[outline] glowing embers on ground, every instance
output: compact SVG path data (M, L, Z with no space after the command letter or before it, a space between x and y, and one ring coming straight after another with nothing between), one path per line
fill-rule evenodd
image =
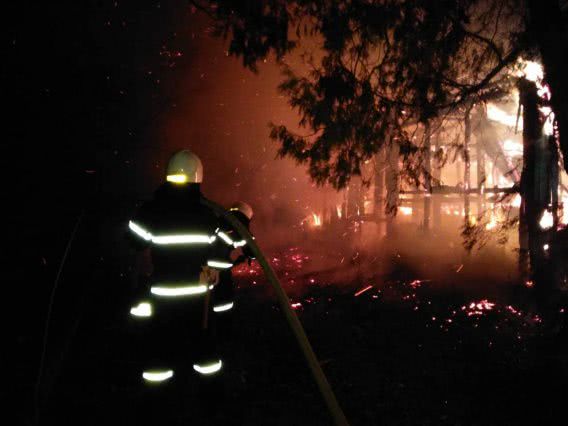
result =
M478 302L471 302L466 308L465 304L461 309L462 311L466 311L467 316L479 315L483 315L485 311L490 311L494 309L496 303L490 302L486 299L484 299Z
M184 234L162 235L156 236L138 224L130 220L128 225L130 230L143 239L159 245L180 244L211 244L216 240L216 236L211 236L204 234Z
M301 302L294 302L289 305L293 308L291 309L297 310L303 307L303 306Z
M148 302L140 302L139 304L135 306L130 309L130 313L132 316L141 317L151 317L153 313L152 305Z
M183 285L160 285L152 286L150 290L152 294L159 296L166 297L175 297L197 295L205 294L207 291L207 286L204 284L191 284ZM209 289L213 288L212 284Z
M199 363L193 364L193 369L197 372L203 375L209 375L214 374L221 370L222 366L222 362L223 361L219 360L218 361L211 363Z
M454 287L449 283L437 282L424 278L400 280L379 276L360 282L332 282L324 275L314 272L306 273L305 262L305 251L295 247L277 252L267 257L279 272L283 284L291 294L290 307L308 321L318 321L337 320L352 310L364 313L363 318L385 318L392 313L396 319L405 318L431 333L437 333L445 339L450 339L453 348L468 347L474 344L491 351L502 344L521 350L536 336L543 332L541 318L527 308L481 296L468 298L453 291L445 291ZM470 265L451 264L447 272L457 280L463 281L464 270L471 271ZM259 278L243 269L243 274L239 278L240 286L254 285ZM274 304L273 309L279 310L278 305ZM315 265L309 264L310 270Z
M310 256L304 254L299 247L292 247L287 249L279 251L266 257L280 277L286 280L285 283L293 284L296 279L295 274L302 270L310 260ZM234 275L245 277L261 277L263 274L262 269L256 261L249 265L245 263L237 265L233 270ZM258 281L254 280L251 284L256 285Z
M234 306L234 302L227 302L229 303L219 304L214 306L213 311L216 312L223 312L231 310Z
M175 371L171 370L149 370L143 372L142 376L144 380L149 382L158 383L166 381L173 377Z

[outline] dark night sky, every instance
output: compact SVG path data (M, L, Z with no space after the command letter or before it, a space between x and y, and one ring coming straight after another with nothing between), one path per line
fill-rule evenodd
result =
M266 221L275 208L284 208L301 218L320 208L324 193L310 183L303 168L296 167L291 160L275 160L277 145L268 138L268 122L295 124L297 118L276 88L281 73L272 59L260 65L257 75L243 68L239 59L226 56L225 42L212 36L206 19L182 1L162 3L154 1L90 1L47 4L20 3L14 6L9 33L4 41L8 54L4 88L13 107L8 118L8 158L21 158L23 149L27 173L18 174L13 188L15 196L25 200L24 219L31 219L35 205L50 205L47 214L59 218L74 214L96 192L110 198L147 198L159 183L168 156L178 148L191 148L203 159L205 170L204 192L211 198L227 204L239 198L249 201ZM326 190L328 199L338 195Z

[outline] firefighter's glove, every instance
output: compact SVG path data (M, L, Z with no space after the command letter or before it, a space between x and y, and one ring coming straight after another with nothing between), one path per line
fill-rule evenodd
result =
M219 271L208 266L202 266L202 271L200 274L200 283L206 283L204 284L214 285L218 284L219 280Z

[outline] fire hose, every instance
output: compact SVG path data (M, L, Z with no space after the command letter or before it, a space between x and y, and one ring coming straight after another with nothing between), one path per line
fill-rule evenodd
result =
M264 271L266 277L274 289L280 306L301 350L315 382L331 416L336 426L348 426L349 424L321 367L306 335L302 325L297 316L290 306L290 301L271 266L256 243L253 237L243 224L235 217L229 213L222 207L211 201L203 198L201 202L227 221L247 244Z

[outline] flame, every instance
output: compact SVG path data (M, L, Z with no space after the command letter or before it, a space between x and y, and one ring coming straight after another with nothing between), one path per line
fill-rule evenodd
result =
M496 214L493 210L492 212L491 210L489 220L485 227L486 230L492 230L496 228L499 222Z
M504 125L509 127L513 127L517 126L517 116L509 114L498 107L491 102L487 104L487 115L488 119L498 122ZM522 120L519 118L518 125L519 130L523 129L522 128Z
M539 225L541 229L546 230L551 229L554 223L554 218L552 213L548 210L544 210L539 221Z
M524 60L522 58L518 60L520 65L516 75L524 78L535 83L537 88L537 94L544 99L550 99L551 94L548 86L543 83L544 73L543 66L537 62ZM539 108L539 110L545 119L543 129L544 133L549 136L554 134L554 114L550 107L544 106Z
M507 152L508 154L518 156L522 156L523 152L523 145L524 144L508 139L503 142L503 150Z
M342 218L342 207L341 205L337 205L336 208L337 216L338 218Z
M516 194L513 198L511 202L511 206L516 208L520 208L522 200L522 198L520 194Z
M540 112L542 113L545 118L545 120L543 126L543 132L548 136L554 135L554 117L555 119L554 113L553 113L551 108L546 106L544 106L539 108Z
M317 215L316 213L312 213L313 220L314 224L314 226L318 227L322 225L322 220L321 215Z
M562 200L562 215L560 221L563 225L568 225L568 194L566 194L561 198Z
M412 207L404 206L400 206L399 209L403 215L408 216L409 216L413 214L413 209Z
M537 62L533 61L525 60L519 57L519 69L516 74L519 77L523 77L528 80L536 83L540 83L543 79L544 75L544 71L542 65Z

